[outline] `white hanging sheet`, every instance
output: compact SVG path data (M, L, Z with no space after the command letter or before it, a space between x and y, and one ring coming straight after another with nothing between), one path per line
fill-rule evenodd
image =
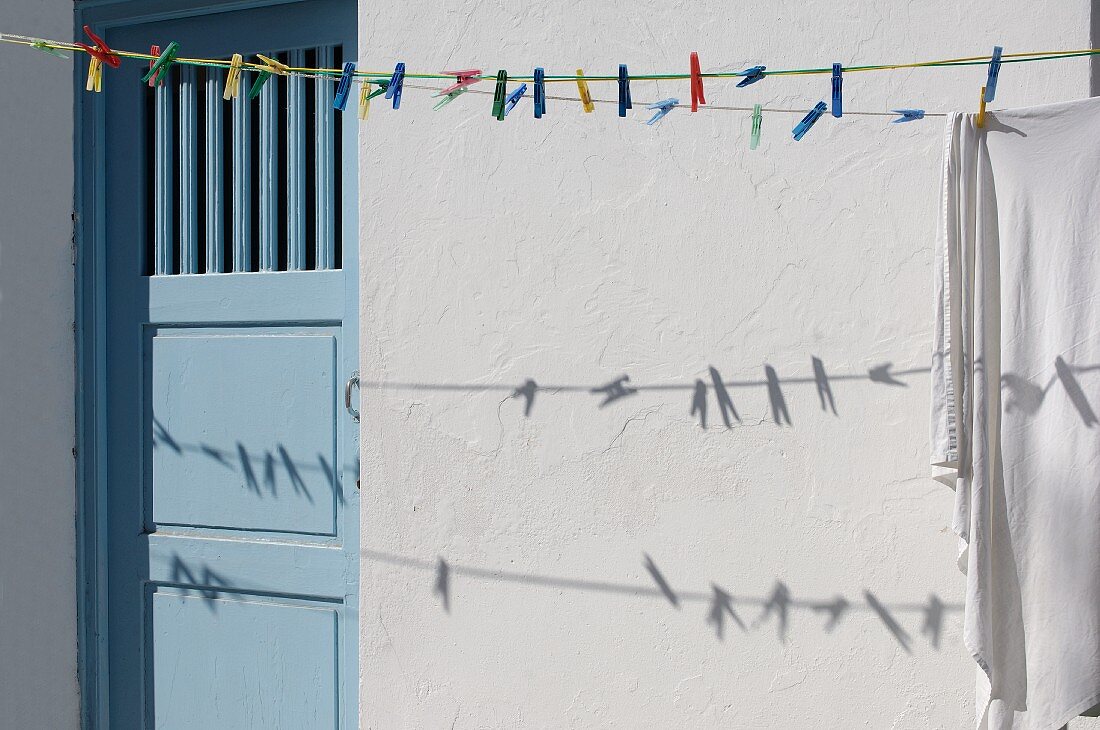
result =
M977 128L975 115L951 114L945 134L942 212L935 261L936 318L932 373L932 462L951 470L944 477L956 490L953 526L961 540L960 566L966 574L965 644L978 663L978 727L999 730L1052 730L1100 702L1100 432L1096 410L1100 405L1100 98L986 114L985 128Z

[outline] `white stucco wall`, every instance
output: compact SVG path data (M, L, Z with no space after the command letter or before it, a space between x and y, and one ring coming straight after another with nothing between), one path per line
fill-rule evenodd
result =
M765 115L761 149L748 151L749 114L678 110L653 129L643 108L621 121L608 104L585 116L578 104L549 100L547 118L534 121L529 96L503 124L490 117L491 96L466 95L437 113L428 93L407 87L400 112L377 98L362 132L363 458L362 727L367 728L615 727L643 728L963 728L973 722L973 668L960 639L962 581L949 528L951 493L928 478L927 430L931 255L937 209L942 119L895 126L878 117L824 118L802 143L791 142L796 115ZM406 60L410 71L474 67L614 74L623 62L635 73L687 69L689 51L699 51L705 70L912 61L985 53L998 42L1010 51L1089 47L1089 2L1044 3L1040 12L990 1L697 3L472 3L448 0L361 4L361 62L373 70ZM847 109L975 110L985 67L847 75ZM1084 60L1004 66L996 107L1029 105L1087 96L1090 69ZM714 80L705 85L710 103L808 108L828 94L829 78L768 79L745 90ZM687 82L634 83L638 101L690 96ZM709 619L715 586L729 594L744 631L726 614L722 639ZM625 375L641 392L605 405L588 390ZM708 367L720 372L742 421L722 423ZM791 599L785 638L764 605L780 583ZM777 426L764 371L775 371L792 423ZM836 409L823 408L814 384L814 356L829 378ZM697 378L707 385L707 429L689 411ZM529 416L513 391L530 378L540 385ZM849 606L830 629L828 609L839 595ZM615 84L593 84L596 98L615 99ZM575 95L575 86L554 85L549 93ZM645 560L668 585L666 597Z
M0 43L0 127L4 135L0 153L0 509L0 726L16 728L76 728L78 723L75 550L74 395L74 295L72 235L73 183L71 63ZM64 0L0 3L0 31L66 39L72 35L72 3Z

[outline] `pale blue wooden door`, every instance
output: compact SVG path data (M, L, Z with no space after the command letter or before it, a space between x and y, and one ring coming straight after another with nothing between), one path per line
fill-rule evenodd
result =
M356 119L331 109L335 83L272 77L257 100L246 99L255 76L245 73L238 101L223 102L224 71L176 67L163 87L154 89L139 83L141 68L132 62L104 77L100 224L105 245L105 421L109 727L114 728L353 728L357 726L358 466L356 425L343 407L343 387L357 363ZM228 57L234 52L272 54L292 66L336 68L355 55L355 0L312 0L104 28L107 43L126 50L179 41L182 57Z

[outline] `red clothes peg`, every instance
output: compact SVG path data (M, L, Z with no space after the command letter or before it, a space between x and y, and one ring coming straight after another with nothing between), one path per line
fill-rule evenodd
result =
M692 52L690 56L690 67L691 81L690 85L691 97L691 111L694 112L698 111L698 105L707 103L705 99L699 57L697 52Z
M92 31L88 25L84 25L83 29L95 45L95 47L79 42L73 44L83 49L94 58L114 68L119 68L121 64L121 60L103 40Z
M161 47L155 44L150 47L149 54L154 57L149 62L149 69L152 70L156 61L157 57L159 57L161 53ZM156 77L151 77L148 82L148 87L155 87L157 83Z

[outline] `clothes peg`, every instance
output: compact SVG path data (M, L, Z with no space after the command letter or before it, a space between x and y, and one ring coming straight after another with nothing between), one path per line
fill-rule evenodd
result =
M391 77L385 91L385 98L392 99L392 108L395 110L399 109L405 74L405 62L400 62L396 64L394 72Z
M147 83L151 86L162 84L167 76L168 71L178 54L179 48L179 44L174 41L169 43L163 51L158 53L158 57L150 63L148 72L143 76L142 81ZM149 54L153 54L152 48ZM156 46L152 47L155 48L160 49Z
M697 112L700 104L706 104L704 93L699 57L697 52L690 53L690 72L691 112Z
M584 79L583 74L583 70L578 68L576 72L577 76L577 81L576 81L583 110L586 114L594 111L594 107L587 83Z
M545 104L546 97L545 92L544 69L541 67L536 67L533 74L534 80L533 101L534 99L534 114L535 118L540 118L546 113Z
M758 65L745 70L737 74L745 77L735 86L742 88L762 80L765 76L766 66Z
M343 66L342 71L333 100L333 108L341 112L345 111L353 80L355 71L355 63L351 62L346 62Z
M482 69L466 69L468 70L446 71L440 73L447 75L452 75L456 77L456 83L440 91L436 96L448 96L461 89L463 89L481 80Z
M249 91L248 98L253 99L259 95L264 85L271 75L289 75L289 68L284 64L275 59L270 58L261 54L256 54L257 57L263 61L266 68L260 70L254 83Z
M86 51L90 55L86 91L102 92L102 71L103 63L117 69L121 64L121 60L102 39L93 32L87 24L82 28L95 45L91 46L77 41L75 45Z
M443 97L437 102L433 108L433 111L438 110L451 102L458 97L465 93L469 89L465 88L459 88Z
M898 119L892 120L893 124L909 122L923 119L925 115L925 111L921 109L896 109L890 111L901 115Z
M679 104L679 98L670 98L647 105L646 109L657 109L656 113L645 123L648 125L652 125L659 121L663 118Z
M358 118L361 120L366 120L369 114L370 102L372 97L371 90L372 85L370 81L363 81L360 92Z
M628 70L625 64L619 64L618 81L619 94L618 101L618 117L627 117L627 110L632 108L631 94L630 91Z
M760 139L762 123L762 110L760 104L756 104L753 111L751 132L750 137L750 149L753 150L757 149Z
M826 112L828 108L824 101L820 101L796 126L793 131L794 140L799 141L820 118Z
M995 46L992 54L987 73L987 80L983 97L986 103L994 102L999 75L1001 68L1003 47L999 46Z
M95 45L94 47L77 41L75 45L85 50L89 55L98 60L102 65L104 63L113 68L119 68L121 64L121 59L103 40L92 31L88 25L84 25L83 29Z
M838 63L834 63L832 67L831 100L831 115L836 118L841 118L843 114L842 91L843 79L842 74L843 72L842 65Z
M504 107L504 115L507 116L515 107L526 92L528 87L526 83L522 83L519 87L512 92L507 98Z
M156 57L159 57L161 50L159 45L153 44L150 48L149 55ZM148 82L148 87L153 87L157 85L157 81L151 78ZM149 70L151 71L156 61L155 58L149 61Z
M99 58L91 57L89 61L89 65L87 74L86 91L93 92L101 92L102 88L101 84L102 78L102 63Z
M504 107L506 100L507 71L502 69L498 71L496 78L496 82L493 105L491 113L498 121L503 121L504 117Z
M976 126L979 128L983 128L985 123L986 103L986 94L987 88L983 86L981 90L981 93L979 105L979 109L976 120Z
M68 60L70 57L59 50L51 47L43 40L36 40L31 45L32 48L56 57Z
M360 96L359 119L366 120L369 114L370 101L374 98L386 92L390 81L364 81ZM372 90L372 83L376 83L379 87L377 90Z
M233 54L227 74L225 88L223 92L223 100L229 100L239 95L240 84L240 75L243 63L243 58L241 54Z

